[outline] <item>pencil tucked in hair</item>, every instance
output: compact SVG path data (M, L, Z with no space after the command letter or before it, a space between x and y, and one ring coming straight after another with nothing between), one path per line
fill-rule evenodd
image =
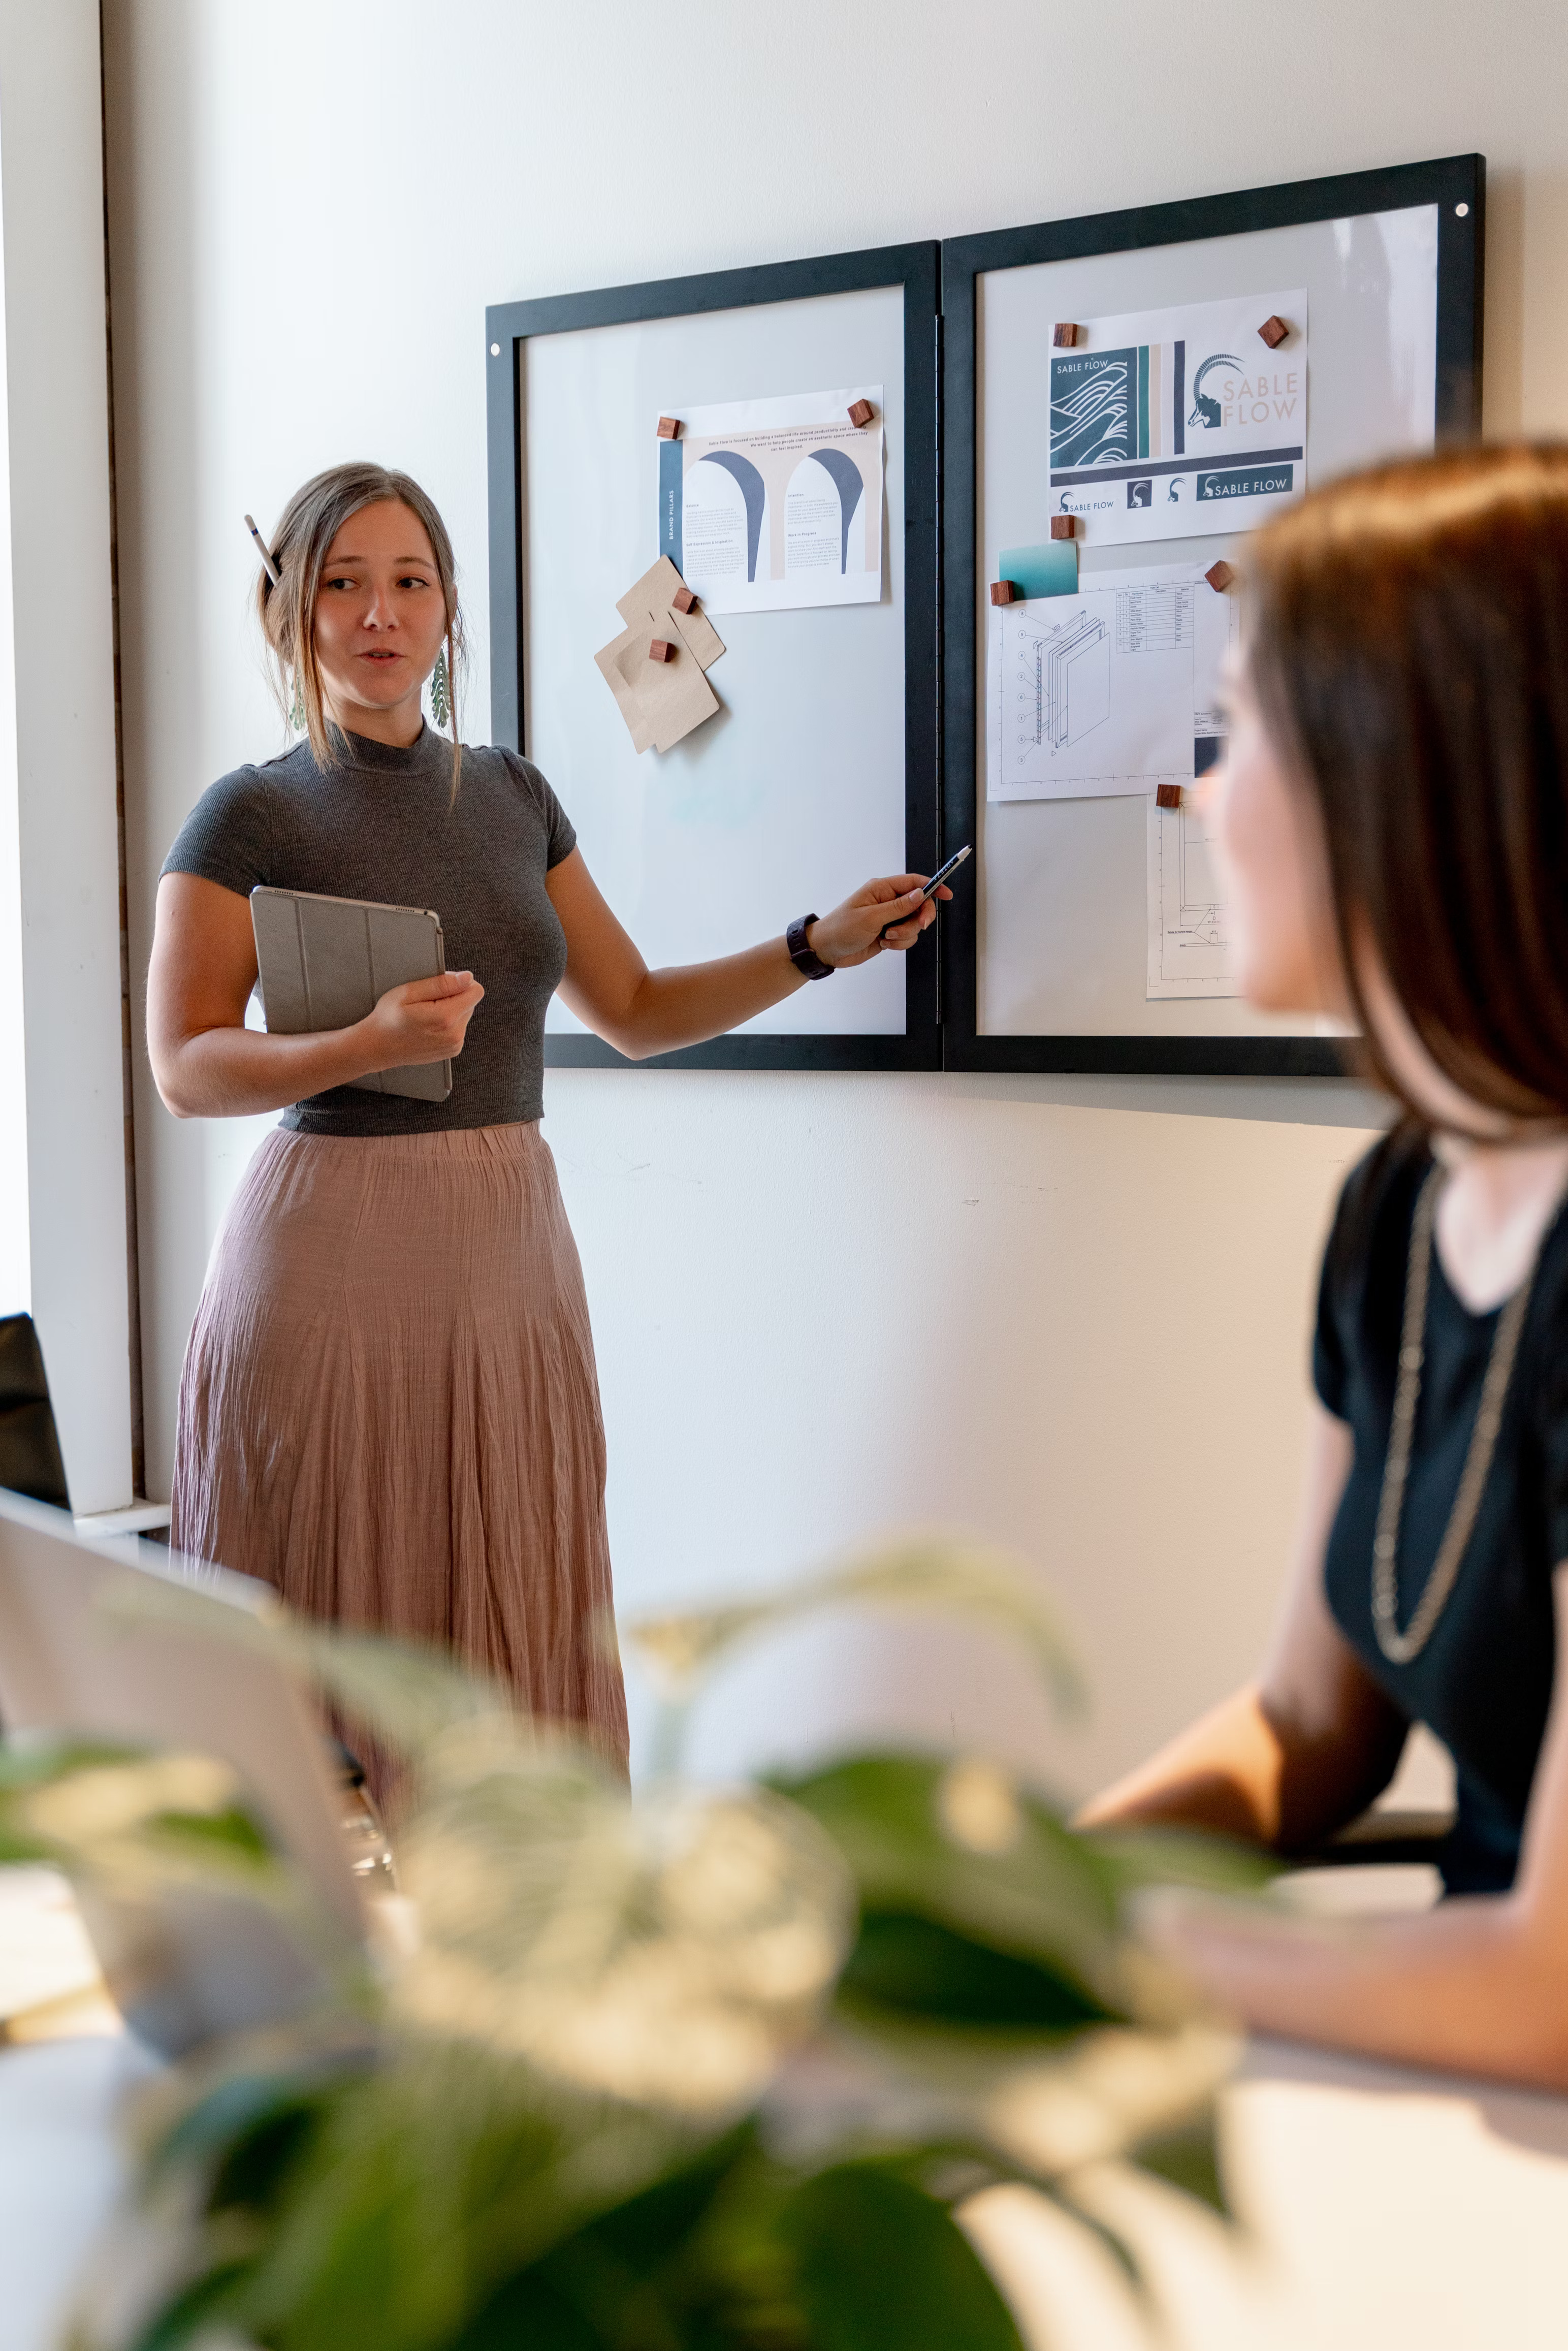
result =
M1249 552L1250 674L1268 724L1321 815L1340 949L1371 1075L1412 1110L1369 1019L1362 977L1370 948L1431 1061L1473 1101L1513 1119L1568 1114L1568 446L1472 449L1385 465L1318 491L1258 535Z
M315 643L314 618L321 575L329 549L343 525L366 507L387 500L409 507L425 530L435 562L446 612L445 646L453 749L452 794L455 798L461 768L457 684L465 642L451 540L436 507L421 486L402 471L367 463L349 463L328 469L308 480L290 497L276 528L270 552L281 576L275 586L263 568L256 583L256 606L273 661L279 699L291 724L303 726L315 758L323 769L342 761L342 737L329 731Z

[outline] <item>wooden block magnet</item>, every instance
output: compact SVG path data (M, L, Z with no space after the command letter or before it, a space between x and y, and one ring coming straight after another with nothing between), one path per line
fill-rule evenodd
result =
M648 657L652 661L662 664L674 660L676 646L671 642L655 638L650 643Z
M1233 567L1223 559L1218 559L1206 571L1204 576L1207 583L1217 592L1225 592L1234 581L1236 574Z
M1075 322L1057 322L1053 328L1053 347L1060 349L1071 349L1076 347L1079 329Z
M857 427L864 427L873 420L875 410L870 402L862 398L855 401L847 411L851 423Z
M1183 789L1179 784L1161 783L1156 788L1155 800L1158 807L1164 810L1179 810L1183 804Z
M1289 336L1291 329L1287 323L1276 314L1265 320L1257 330L1260 338L1270 350L1275 349Z
M657 437L663 441L672 441L679 438L681 428L680 420L667 416L661 416L658 422Z
M1051 519L1051 538L1054 541L1071 540L1075 535L1075 518L1071 515L1055 515Z
M1018 583L1008 580L998 580L990 585L990 601L995 606L1004 607L1023 600L1021 589Z
M683 584L671 597L671 607L674 611L684 614L692 612L697 601L692 591Z

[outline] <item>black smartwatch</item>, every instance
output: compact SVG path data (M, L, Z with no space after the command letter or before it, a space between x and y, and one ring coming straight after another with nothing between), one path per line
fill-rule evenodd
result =
M820 980L830 977L834 967L821 960L809 946L806 935L809 926L819 918L813 912L799 918L789 926L786 935L788 952L797 969L809 980Z

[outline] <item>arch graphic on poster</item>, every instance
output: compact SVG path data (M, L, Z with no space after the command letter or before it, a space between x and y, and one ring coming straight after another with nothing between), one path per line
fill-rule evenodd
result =
M747 576L748 582L755 582L767 494L763 477L755 465L739 453L727 450L706 451L697 463L716 465L728 473L738 486L745 504L747 528Z
M851 527L863 494L864 483L860 466L840 448L819 447L803 462L819 465L828 474L837 494L839 510L840 576L847 574ZM798 466L790 486L792 496L801 470Z
M727 612L880 601L882 593L882 499L884 455L881 385L684 408L678 419L678 436L661 443L658 473L658 544L707 610ZM858 425L850 413L862 401L874 413Z

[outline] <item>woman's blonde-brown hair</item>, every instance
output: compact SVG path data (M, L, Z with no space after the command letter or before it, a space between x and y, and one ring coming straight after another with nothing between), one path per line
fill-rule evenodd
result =
M276 528L270 551L280 576L276 586L264 568L256 587L257 612L274 662L278 695L292 725L303 726L318 763L325 769L343 759L344 737L329 727L315 643L314 617L323 569L330 548L342 526L366 507L383 501L402 502L415 515L426 533L435 562L446 612L445 646L453 752L453 795L456 793L461 764L456 684L465 647L452 544L442 517L427 493L405 473L370 463L350 463L329 468L308 480L290 497Z
M1249 673L1267 721L1320 817L1340 951L1369 1073L1420 1119L1380 1044L1361 981L1369 946L1431 1061L1472 1100L1511 1119L1568 1114L1568 445L1462 449L1385 465L1330 485L1257 535L1248 552Z

